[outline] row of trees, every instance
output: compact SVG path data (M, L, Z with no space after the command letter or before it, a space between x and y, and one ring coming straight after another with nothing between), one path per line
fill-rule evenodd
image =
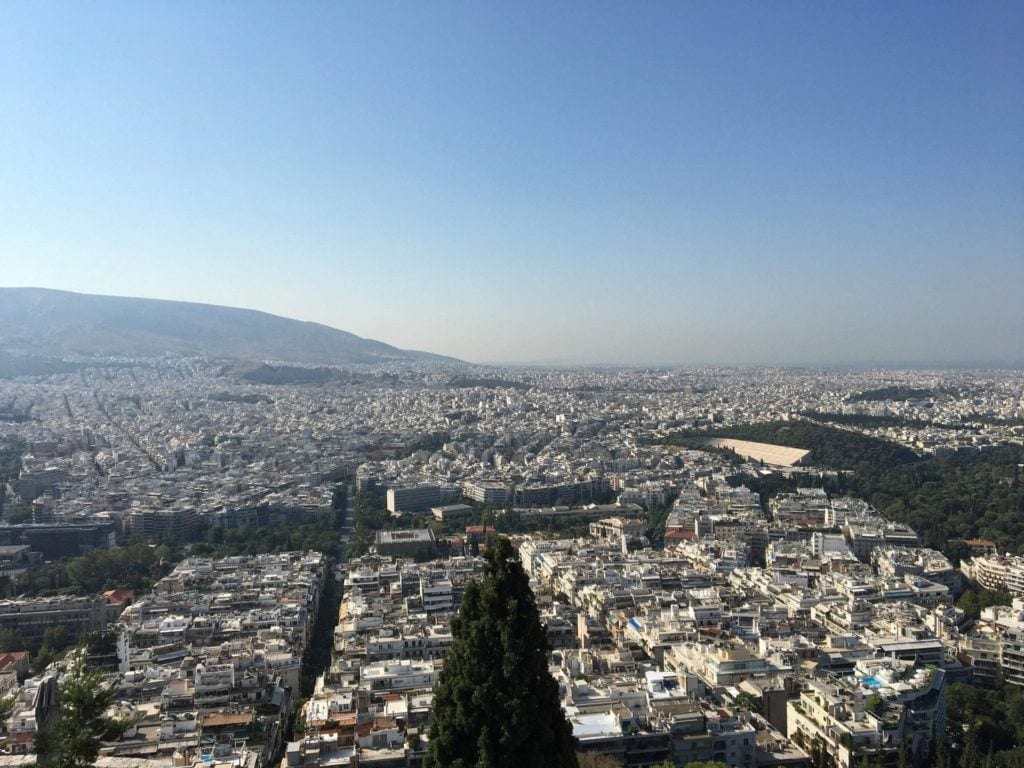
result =
M840 425L867 428L885 428L890 427L925 428L929 427L946 428L960 428L960 425L944 424L900 416L861 414L847 414L815 411L811 410L801 412L802 416L817 421L822 421Z
M316 550L331 554L339 550L341 539L340 530L328 520L276 526L243 526L236 528L211 527L207 529L202 540L194 543L189 548L190 554L211 557L223 557L293 551Z
M136 541L127 545L106 549L98 549L62 562L48 563L15 577L0 577L0 594L8 598L16 595L47 596L64 594L87 595L110 589L130 589L136 592L148 591L155 582L167 574L182 557L182 550L164 545L154 545Z
M652 542L662 542L665 534L667 521L677 494L669 498L663 504L652 506L647 512L647 534Z
M165 542L158 544L135 538L109 549L98 549L61 561L49 562L13 577L0 575L0 598L9 599L16 596L41 597L61 595L85 595L111 589L129 589L137 593L147 592L187 554L216 557L257 554L296 550L311 550L336 552L340 546L340 522L344 517L345 494L335 496L342 509L334 511L330 520L278 526L246 526L230 529L208 526L201 529L199 540L186 543Z
M360 556L366 553L374 541L376 532L392 524L390 514L386 508L386 498L384 492L368 491L357 494L355 500L353 518L353 532L346 547L346 556L350 559ZM405 521L400 519L400 524Z
M0 576L0 597L9 598L19 595L48 596L65 594L86 595L110 589L129 589L137 593L146 592L188 554L215 557L259 554L295 550L318 550L333 554L340 546L340 526L344 519L347 498L344 485L334 491L331 518L281 526L245 526L228 529L210 526L201 528L195 541L154 543L135 538L110 549L98 549L63 561L48 563L13 578Z
M0 447L0 511L4 510L7 484L19 476L21 468L22 458L25 448L25 444L19 440Z
M329 665L333 649L334 633L338 620L341 598L341 586L334 574L334 568L329 568L319 605L319 609L310 640L303 657L300 675L300 691L296 694L306 697L312 695L317 675Z
M579 768L623 768L623 762L612 756L593 753L585 753L578 756L578 762ZM725 763L714 761L709 762L699 761L690 761L683 765L682 768L728 768ZM651 768L680 768L676 763L670 760L666 760L662 763Z
M428 526L438 538L462 533L466 525L485 524L502 534L525 533L543 531L565 537L584 536L588 534L591 518L585 515L562 516L554 518L525 518L514 508L495 508L485 505L474 505L475 511L467 517L448 522L432 521L426 523L423 518L406 515L396 518L387 510L384 493L369 491L357 494L353 522L354 530L346 549L346 555L351 559L366 553L373 543L377 530Z

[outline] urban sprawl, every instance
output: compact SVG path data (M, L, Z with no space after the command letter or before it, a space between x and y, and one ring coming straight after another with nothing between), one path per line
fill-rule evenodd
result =
M205 359L105 360L65 374L0 380L0 447L10 459L0 524L0 574L8 587L0 604L0 699L10 698L0 748L3 765L34 764L34 744L56 718L56 690L76 654L86 654L117 693L116 714L128 727L102 745L99 765L127 768L420 766L427 748L433 687L453 641L449 624L494 535L509 536L531 581L551 646L550 667L580 752L610 755L627 767L716 760L731 766L925 765L946 725L947 688L956 682L1024 685L1024 559L983 538L964 539L959 563L925 544L926 533L882 514L869 500L826 490L845 471L819 466L809 448L699 434L732 425L837 420L833 427L895 443L922 456L948 456L1023 443L1024 394L1020 373L989 371L831 371L752 369L615 370L457 369L439 365L365 366L316 384L255 383ZM129 544L176 553L175 562L155 561L152 589L109 588L78 595L57 583L43 595L26 594L17 586L56 563ZM329 546L223 555L215 547L244 530L287 531L303 526L333 531ZM1007 590L1011 598L972 617L954 604L967 589ZM767 477L793 484L769 496L751 488ZM64 647L40 668L33 656L60 637Z

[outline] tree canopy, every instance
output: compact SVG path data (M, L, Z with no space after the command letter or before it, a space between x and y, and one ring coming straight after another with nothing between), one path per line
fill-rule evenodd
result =
M55 768L83 768L94 765L103 740L115 738L132 723L107 716L107 710L116 700L116 689L105 684L101 671L87 666L83 654L78 654L65 678L60 682L58 697L58 718L52 730L43 734L37 742L37 751L46 756Z
M773 494L807 484L822 485L832 494L850 494L865 500L887 517L909 524L921 535L924 544L943 551L957 562L967 551L961 540L972 538L992 539L1001 551L1024 552L1024 448L1018 445L987 446L985 450L962 450L947 456L920 456L901 445L848 430L804 421L782 421L715 428L708 431L681 431L660 439L659 443L700 448L705 437L728 437L810 449L810 462L823 468L847 471L834 478L792 479L776 474L747 479L744 484L761 494L764 506Z
M483 578L467 586L459 613L452 621L453 643L435 690L428 751L424 764L425 768L576 768L577 760L571 729L561 710L557 684L548 671L548 653L550 649L527 577L511 544L502 536L486 552Z
M802 420L791 420L718 427L707 431L686 430L671 434L656 441L661 444L680 445L706 450L704 439L714 437L738 439L806 449L810 451L809 462L816 466L842 470L858 470L864 463L888 467L917 462L919 457L913 450L889 441L846 430Z

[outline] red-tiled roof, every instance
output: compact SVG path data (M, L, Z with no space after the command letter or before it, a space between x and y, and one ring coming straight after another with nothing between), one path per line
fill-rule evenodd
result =
M134 593L132 590L124 589L112 589L101 593L107 602L113 604L131 602L134 597Z
M666 531L665 536L665 540L691 540L696 538L696 532L691 530L673 529Z
M27 661L28 657L28 652L7 652L0 654L0 672L6 671L11 667L16 665L23 661Z

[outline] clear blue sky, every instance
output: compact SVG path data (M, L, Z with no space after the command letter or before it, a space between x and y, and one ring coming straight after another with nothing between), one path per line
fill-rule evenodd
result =
M1024 361L1024 2L977 2L363 3L151 2L49 3L5 2L0 42L0 283L239 305L324 323L395 344L485 361L850 363Z

